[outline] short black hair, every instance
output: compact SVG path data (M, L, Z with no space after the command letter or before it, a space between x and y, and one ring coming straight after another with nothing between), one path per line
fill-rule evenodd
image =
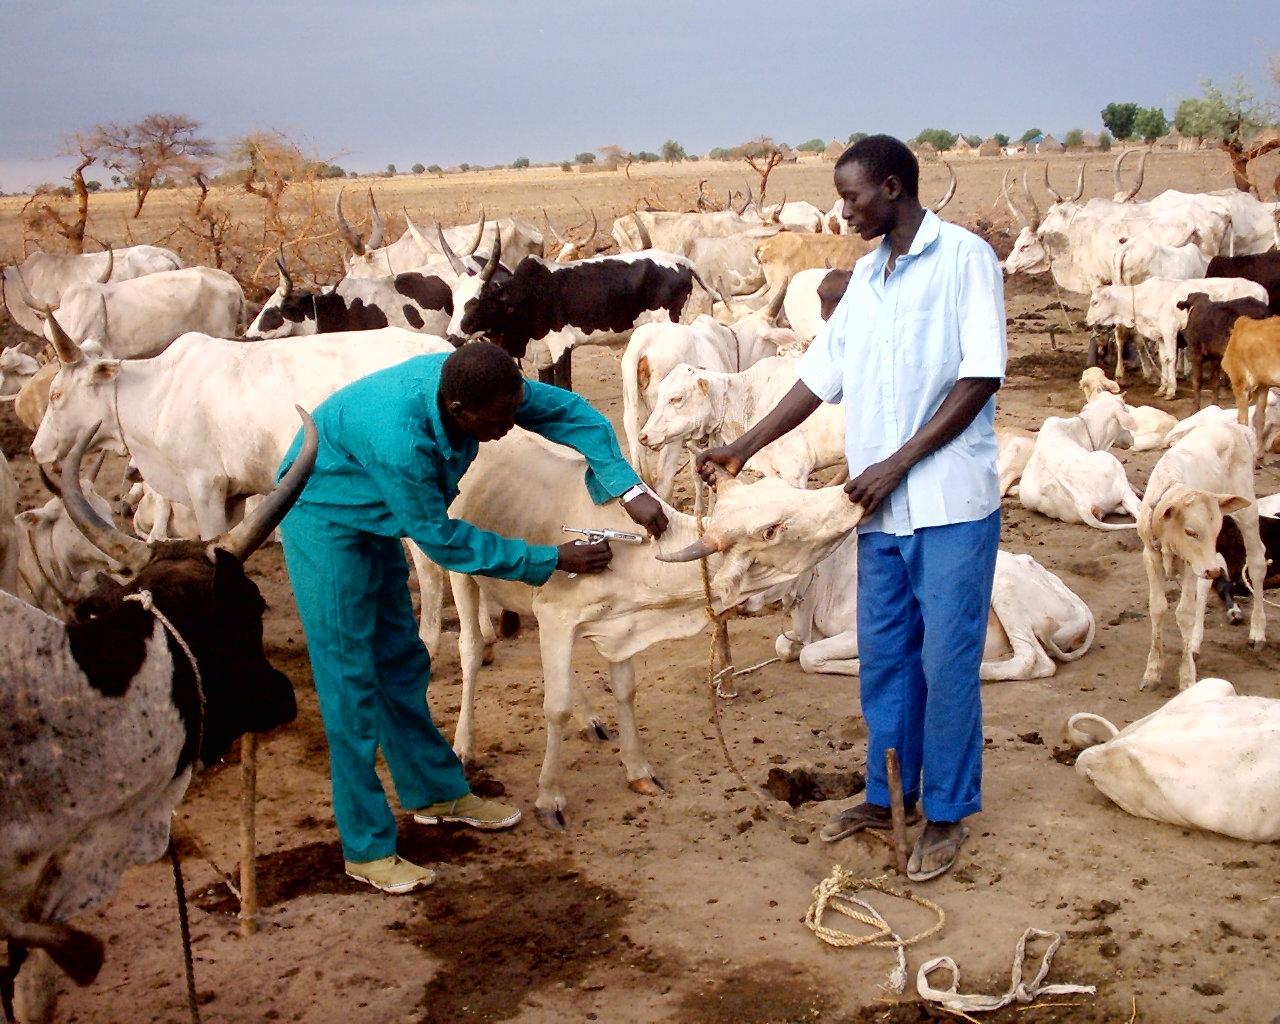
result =
M890 135L871 135L860 140L847 148L836 161L835 169L853 163L860 164L870 179L877 184L881 184L891 175L898 177L906 194L913 198L918 198L919 169L918 160L907 145Z
M440 398L446 402L460 402L469 408L482 408L499 398L509 396L524 384L517 362L505 350L490 342L474 341L463 345L447 357L442 368L439 390Z

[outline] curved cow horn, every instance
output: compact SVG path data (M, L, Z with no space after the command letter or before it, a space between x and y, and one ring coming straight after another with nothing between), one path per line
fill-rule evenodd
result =
M947 169L949 174L949 185L942 198L931 208L935 214L940 213L948 204L952 199L956 191L958 182L954 169L950 162L943 161L944 165Z
M385 233L385 225L376 204L371 187L368 192L371 209L372 233L367 245L368 250L381 248Z
M745 212L753 203L753 196L751 187L748 185L746 196L746 198L741 209L737 211L742 216Z
M107 299L105 293L100 293L99 298L101 322L101 336L99 340L103 350L109 354L112 350L109 332L109 320Z
M1010 210L1022 225L1027 228L1033 230L1029 220L1023 211L1017 207L1012 198L1010 190L1010 181L1011 169L1007 169L1005 173L1002 185L1002 194Z
M786 193L784 193L781 202L775 206L773 213L769 219L776 224L781 224L781 214L787 202Z
M1139 158L1135 184L1132 187L1123 197L1119 202L1126 203L1132 201L1142 187L1145 170L1145 165L1151 150L1145 149Z
M343 188L340 187L335 203L335 217L338 223L339 229L346 243L356 255L361 256L366 255L366 247L358 234L351 228L344 215L342 208L342 200Z
M1123 187L1121 181L1121 167L1130 150L1124 149L1119 154L1113 164L1113 181L1114 187L1113 191L1117 195L1121 194Z
M480 212L478 227L475 238L466 255L474 255L481 243L486 225L486 215L483 207Z
M1029 169L1024 171L1024 175L1022 181L1022 188L1031 209L1031 227L1033 231L1037 229L1041 222L1041 213L1032 193L1030 191L1028 183Z
M1082 197L1084 189L1084 181L1086 161L1082 160L1080 168L1075 192L1068 198L1067 202L1072 203L1078 202Z
M775 323L782 309L787 290L786 285L782 285L763 311L763 317L771 325Z
M564 239L560 236L551 223L546 210L542 207L542 213L544 218L544 222L550 234L555 238L557 244L563 247L566 243Z
M403 210L407 228L415 242L419 247L429 253L431 248L427 241L411 218L406 207Z
M20 268L16 263L12 267L21 300L37 315L44 309L56 310L59 304L53 304L47 307L38 302L30 292L26 284Z
M303 442L299 453L291 466L276 486L261 502L251 517L247 516L241 523L207 545L206 552L210 559L214 559L214 549L220 549L232 555L242 563L266 540L281 522L301 493L314 466L318 450L318 435L312 416L300 407L294 406L303 422Z
M122 532L112 524L103 521L86 499L81 488L80 475L80 464L85 451L101 426L100 422L81 433L61 467L61 496L68 516L83 536L101 552L135 575L150 561L151 553L147 544Z
M693 543L677 551L669 553L656 553L655 558L660 561L669 563L686 562L699 560L719 552L719 547L711 538L704 536Z
M61 481L50 469L46 464L38 463L37 466L39 475L44 485L49 492L60 498L62 493Z
M45 322L46 336L54 348L60 362L64 364L75 364L83 357L79 345L66 334L55 316L53 307L44 307L43 316Z
M288 272L285 257L283 242L279 246L279 254L276 261L280 277L279 285L277 290L282 299L287 299L291 294L293 288L293 284Z
M437 221L436 226L437 238L442 251L449 261L455 272L460 275L465 275L467 272L467 268L460 258L457 256L449 245L442 229Z
M101 284L105 284L109 282L114 268L114 249L107 247L106 252L108 257L105 269L96 279L96 283Z
M495 232L494 247L479 275L482 284L486 284L490 281L500 262L502 245L500 226Z
M1053 198L1055 202L1060 204L1064 201L1062 196L1055 191L1050 183L1048 162L1043 163L1044 182L1045 188Z
M646 227L637 212L633 211L632 215L638 230L642 249L649 249L653 248L653 241Z
M593 208L588 210L578 197L575 194L574 198L575 202L582 208L584 212L589 212L592 220L592 229L591 233L581 245L584 247L594 240L598 232L598 218Z

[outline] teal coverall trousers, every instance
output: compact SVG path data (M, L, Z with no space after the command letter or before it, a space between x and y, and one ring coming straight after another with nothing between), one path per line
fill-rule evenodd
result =
M405 555L400 540L330 522L296 507L281 525L284 555L311 656L313 675L329 747L334 812L346 861L364 862L389 856L396 851L396 822L375 769L375 753L380 747L390 771L401 806L411 810L465 795L470 790L460 762L432 720L425 697L432 666L413 617Z

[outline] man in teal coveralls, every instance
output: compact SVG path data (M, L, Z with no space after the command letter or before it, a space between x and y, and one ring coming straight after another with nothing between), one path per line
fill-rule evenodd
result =
M416 632L401 538L410 538L436 563L449 570L541 585L556 571L600 572L612 558L607 543L540 546L488 532L449 517L448 509L481 441L496 440L517 425L577 450L588 462L585 484L597 505L621 496L631 518L658 537L668 525L660 503L643 489L607 420L579 396L558 388L525 381L506 352L488 343L469 343L451 354L419 356L359 380L338 391L313 412L320 443L315 469L281 529L286 563L307 640L317 694L329 744L334 809L348 874L387 892L404 893L431 882L433 873L396 855L396 822L375 769L376 750L381 747L401 803L419 823L460 822L482 829L508 828L519 822L520 810L471 795L461 764L432 721L425 699L431 661ZM300 434L280 466L282 475L300 450Z

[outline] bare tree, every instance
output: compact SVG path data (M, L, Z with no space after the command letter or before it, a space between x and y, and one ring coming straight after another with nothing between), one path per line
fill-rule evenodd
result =
M264 224L277 234L286 234L281 219L280 206L283 195L293 182L314 177L315 161L308 161L298 143L279 131L265 130L249 134L233 141L228 158L235 168L233 176L238 178L244 191L265 200Z
M769 176L774 168L784 160L784 151L767 136L762 136L743 146L744 154L743 159L760 177L758 202L762 209L766 195Z
M93 132L76 134L68 140L64 152L68 155L78 155L79 159L69 178L76 201L76 213L74 219L67 219L47 202L41 202L40 207L55 229L68 243L72 251L77 254L83 253L88 213L89 191L82 172L97 161L101 139Z
M101 140L102 162L125 177L135 190L136 202L133 217L139 216L148 195L158 178L190 179L205 169L214 154L213 141L196 135L201 125L193 118L183 114L153 113L135 122L102 124L94 130Z

